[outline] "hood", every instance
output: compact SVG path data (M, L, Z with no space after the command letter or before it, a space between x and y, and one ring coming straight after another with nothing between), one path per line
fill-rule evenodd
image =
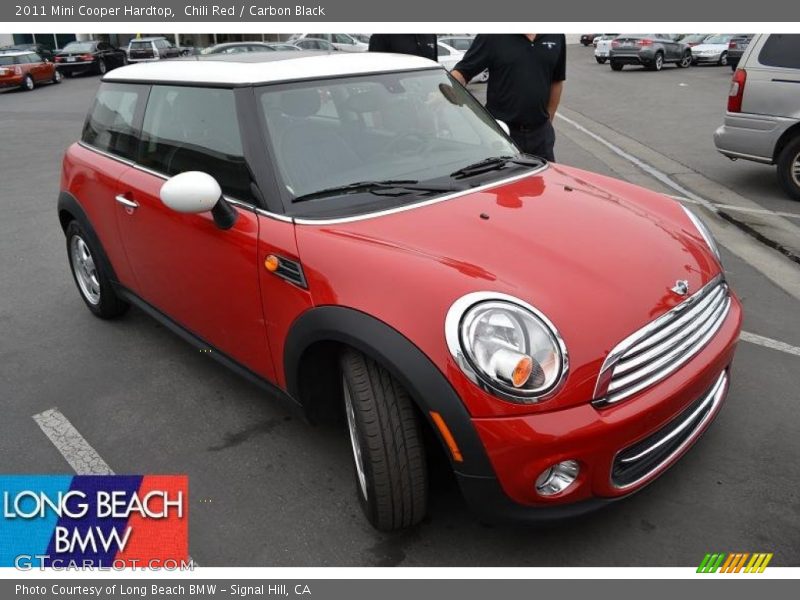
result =
M613 346L684 299L671 291L677 280L688 280L690 292L698 290L720 271L718 263L676 201L627 183L571 168L552 165L541 172L452 199L378 217L321 226L297 226L298 247L317 303L349 305L386 321L418 345L446 372L453 367L444 340L444 317L453 301L472 291L498 291L518 297L544 312L559 330L569 351L570 373L564 391L546 405L589 402L602 361Z

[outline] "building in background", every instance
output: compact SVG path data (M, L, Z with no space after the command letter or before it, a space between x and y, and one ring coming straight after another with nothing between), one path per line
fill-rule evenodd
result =
M129 41L138 36L162 36L168 39L178 46L206 47L219 43L239 41L285 41L291 34L274 34L266 33L260 34L238 33L185 33L181 34L173 33L158 33L148 32L139 34L121 33L103 33L93 34L81 33L75 34L61 33L57 34L41 33L32 34L18 33L11 34L5 33L0 34L0 47L28 43L40 43L52 49L61 48L68 43L77 40L101 40L107 42L116 47L127 47Z

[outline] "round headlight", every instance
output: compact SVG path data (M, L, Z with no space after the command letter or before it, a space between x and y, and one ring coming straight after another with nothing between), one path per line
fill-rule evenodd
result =
M568 367L566 348L553 324L540 312L528 304L514 297L494 292L475 292L462 297L451 306L446 319L445 330L448 346L452 355L463 371L477 384L506 400L525 404L538 402L555 391L564 380Z
M691 221L719 262L721 263L721 256L716 241L705 223L697 216L685 206L681 204L681 206Z

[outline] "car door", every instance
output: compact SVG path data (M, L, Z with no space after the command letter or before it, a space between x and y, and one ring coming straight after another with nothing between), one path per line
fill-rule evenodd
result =
M267 344L258 278L258 220L252 202L249 172L244 160L234 89L157 85L151 88L143 119L137 164L120 178L118 220L121 238L135 274L137 294L155 308L214 348L263 377L273 379L272 365ZM186 171L203 171L215 177L225 195L235 199L236 222L229 230L217 227L210 213L194 214L179 213L165 206L160 199L160 189L168 177Z
M52 77L52 73L50 67L39 54L36 53L28 54L28 58L31 64L32 75L35 81L40 82L49 81Z

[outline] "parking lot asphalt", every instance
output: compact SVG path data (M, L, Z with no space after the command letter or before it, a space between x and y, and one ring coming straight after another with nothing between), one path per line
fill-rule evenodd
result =
M72 469L32 417L56 406L108 465L118 473L188 473L190 480L190 552L204 566L404 566L697 565L707 551L775 552L772 565L800 565L800 463L798 355L758 344L740 341L728 400L717 420L699 442L675 467L641 492L600 512L546 527L485 526L472 517L448 478L434 478L430 514L418 528L396 534L377 533L362 518L357 504L345 428L309 426L255 388L196 351L136 309L114 323L99 321L85 309L71 279L55 208L62 152L77 137L99 79L85 76L28 92L0 92L0 179L3 217L0 221L0 473L65 473ZM627 69L620 74L595 63L590 50L571 45L564 111L612 128L726 187L731 186L768 209L796 213L800 206L782 199L770 168L728 162L709 148L709 134L720 121L730 70L708 67L647 73ZM728 278L745 305L745 331L785 343L790 350L800 348L800 296L793 294L800 267L749 236L722 231L731 243L722 250ZM618 176L670 191L610 150L597 149L584 133L559 121L556 157L563 163Z

